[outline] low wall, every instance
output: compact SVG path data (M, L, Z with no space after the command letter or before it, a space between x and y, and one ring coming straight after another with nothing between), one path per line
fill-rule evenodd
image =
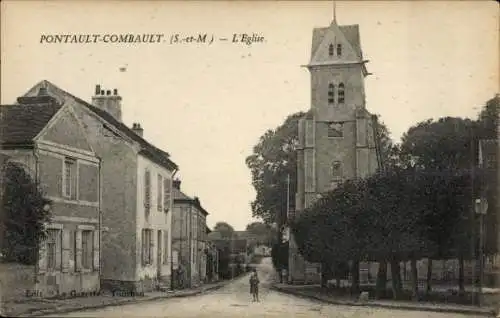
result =
M35 267L33 264L32 266L14 263L0 263L0 303L21 299L28 297L31 291L35 290Z

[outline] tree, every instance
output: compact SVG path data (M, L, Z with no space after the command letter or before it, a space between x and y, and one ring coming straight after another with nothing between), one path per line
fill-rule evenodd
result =
M229 239L233 237L235 231L233 227L227 223L225 222L217 222L215 226L214 227L213 232L219 232L222 238L227 239Z
M275 236L277 235L270 225L260 222L253 222L249 224L248 224L246 228L246 231L251 234L255 236L257 241L254 243L259 244L264 244L270 246Z
M452 182L459 182L461 189L468 189L468 193L478 193L478 182L471 182L477 177L466 177L467 181L454 179L455 176L467 174L477 162L477 144L482 134L489 129L490 133L495 102L491 99L482 111L481 117L484 122L454 117L444 117L437 120L430 119L419 123L411 127L404 135L400 146L402 161L409 167L426 171L433 174L441 174L442 178L438 178L440 183L432 186L438 186ZM472 250L468 247L476 243L470 240L474 235L473 225L478 222L471 222L470 216L457 225L460 229L453 232L454 238L449 240L446 244L442 241L445 232L439 226L431 227L428 234L438 248L433 255L429 255L427 285L429 292L432 273L432 258L440 258L459 257L459 282L460 290L464 292L463 276L464 259L472 256ZM435 224L441 224L444 228L451 223L443 221L449 219L448 215L453 215L457 210L443 209L443 197L438 191L434 191L433 206L429 206L429 211L448 211L434 219ZM457 209L467 208L471 210L472 197L468 195L466 200L461 200L462 205L458 206ZM489 127L488 129L480 127ZM448 202L452 204L456 202Z
M403 135L400 147L402 160L408 165L421 169L442 171L446 170L469 169L475 161L475 154L473 146L477 139L474 135L477 126L473 120L453 117L444 117L435 121L432 119L420 122L412 127Z
M286 118L285 122L274 130L268 130L260 139L258 143L253 150L253 154L246 158L246 163L251 171L252 177L252 184L256 191L256 198L251 204L253 217L261 218L265 223L270 224L276 221L278 216L280 225L284 220L286 211L287 175L290 175L290 194L292 199L297 188L296 183L297 163L296 148L298 141L298 121L305 115L304 111L290 115ZM290 200L291 206L294 206L294 200Z
M500 107L500 96L498 93L496 96L486 102L480 113L478 117L479 130L478 134L481 138L486 139L497 139L498 137L497 133L499 117Z
M2 211L2 221L0 225L0 233L2 233L2 244L0 247L5 260L11 262L19 262L25 264L32 265L36 263L39 245L46 235L43 223L50 222L50 216L48 211L45 207L52 202L45 198L34 182L29 174L24 170L22 165L12 162L7 162L1 167L0 176L2 191L1 209Z

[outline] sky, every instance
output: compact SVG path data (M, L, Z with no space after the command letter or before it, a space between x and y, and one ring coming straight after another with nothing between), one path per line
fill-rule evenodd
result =
M289 114L310 109L310 78L307 70L300 66L309 62L313 27L328 27L333 17L332 1L232 1L177 2L173 1L1 1L1 104L9 104L38 82L44 79L89 102L97 83L108 89L117 88L122 98L123 123L140 122L148 141L171 154L171 159L180 166L181 190L190 196L198 196L203 206L210 214L206 222L211 228L218 221L228 222L237 230L243 230L252 219L250 203L256 196L245 160L263 133L280 125ZM390 1L337 1L336 14L339 25L359 24L363 52L370 75L365 81L368 111L379 114L396 142L409 127L420 121L445 116L475 117L484 103L499 91L498 34L499 9L495 1ZM163 34L167 43L130 44L90 43L82 44L40 43L41 35L70 34L108 34L145 33ZM232 39L234 33L264 36L265 42L250 44L215 41L211 44L171 44L167 41L175 34L185 36L204 34L217 38L224 37Z

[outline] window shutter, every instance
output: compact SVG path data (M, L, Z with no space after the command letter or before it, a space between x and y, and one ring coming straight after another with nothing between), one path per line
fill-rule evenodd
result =
M63 271L62 270L62 230L58 230L57 232L55 248L56 248L56 269Z
M150 241L149 248L149 257L148 261L149 264L153 264L154 250L155 245L154 244L154 239L153 230L149 230L149 243Z
M38 262L38 272L41 273L45 273L47 270L47 245L46 240L40 244Z
M146 243L145 230L143 229L141 233L141 244L142 246L141 251L142 265L144 266L146 263Z
M94 231L93 234L93 267L94 271L95 271L99 270L100 264L99 238L100 234L99 231Z
M159 174L158 173L157 180L157 210L159 211L163 211L163 189L163 177Z
M150 171L146 169L145 174L145 182L144 186L145 188L144 205L146 209L146 212L149 212L151 195L151 184Z
M62 234L62 270L63 272L67 272L69 271L70 263L70 251L71 235L71 231L67 229L63 229Z
M171 192L171 180L169 179L164 179L164 209L165 211L169 211L170 210Z
M80 271L82 268L82 232L81 230L77 230L76 232L75 230L75 253L76 257L75 264L75 271Z

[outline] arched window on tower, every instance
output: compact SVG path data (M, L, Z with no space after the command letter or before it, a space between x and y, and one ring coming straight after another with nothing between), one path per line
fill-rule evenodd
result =
M338 89L338 103L341 104L345 102L345 87L343 83L340 83Z
M336 46L337 52L337 56L342 56L342 46L341 44L337 44L337 48Z
M328 102L329 104L333 104L334 103L335 89L335 85L331 83L330 83L328 87Z
M330 44L329 47L329 56L333 56L334 54L334 48L333 44Z

